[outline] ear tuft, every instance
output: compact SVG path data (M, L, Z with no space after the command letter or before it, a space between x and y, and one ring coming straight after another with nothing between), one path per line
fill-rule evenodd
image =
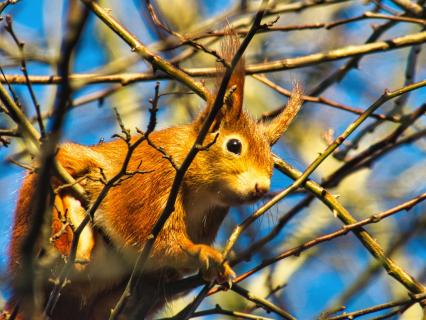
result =
M289 100L287 104L279 114L273 119L269 122L264 122L265 131L270 145L275 144L281 136L287 129L298 113L303 103L303 99L302 96L303 92L299 83L295 83Z
M221 122L224 118L231 121L238 120L242 110L243 100L243 95L245 75L245 67L244 58L242 57L234 69L227 87L227 93L224 101L224 105L219 113L216 117L215 122L212 126L212 128L218 128ZM240 40L234 30L228 25L225 29L225 35L221 43L220 55L226 63L230 64L240 45ZM216 84L215 89L208 99L206 108L200 114L194 122L195 127L200 127L210 112L215 99L216 93L219 88L226 68L222 62L218 61L216 67L217 71Z
M241 58L235 67L227 87L228 95L227 93L228 99L225 100L226 108L226 117L230 120L237 120L242 111L245 76L245 66L244 57ZM238 36L232 28L228 25L225 30L226 34L221 44L221 57L229 64L240 47L240 41ZM220 86L220 84L226 69L223 63L218 62L217 67L219 75L216 82L217 90Z

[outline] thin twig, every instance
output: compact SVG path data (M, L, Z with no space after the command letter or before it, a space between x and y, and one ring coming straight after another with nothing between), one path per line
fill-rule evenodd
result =
M376 306L353 312L343 314L338 316L326 318L328 320L334 320L353 319L365 315L383 310L399 306L406 305L411 305L422 300L426 298L426 293L419 293L421 294L411 295L409 298L378 305Z
M353 297L372 281L374 281L373 277L376 276L381 269L380 263L376 259L370 263L360 275L357 275L356 280L337 297L330 307L321 314L334 314L333 310L347 304L349 300ZM416 218L411 224L409 228L405 230L397 236L386 250L386 255L390 257L399 249L409 241L411 240L414 235L422 230L426 227L426 216Z
M376 154L382 154L389 151L392 146L406 142L406 139L396 142L397 140L405 130L409 128L409 126L426 113L426 104L423 105L406 118L404 122L388 135L379 141L371 145L365 150L346 160L344 164L325 179L327 182L327 187L334 187L342 175L346 175L350 172L353 172L363 167L370 165L372 160L376 158Z
M330 75L321 81L314 89L310 90L309 95L314 96L318 96L334 83L341 81L350 70L358 67L360 61L364 56L362 55L353 57L341 67ZM395 21L389 21L375 28L371 34L365 42L365 45L373 43L379 39L385 32L397 24Z
M61 76L62 80L56 95L54 104L55 116L52 122L52 129L40 153L41 161L36 187L38 191L34 204L34 211L31 226L23 241L22 248L22 270L20 282L21 286L19 290L29 306L33 306L34 284L34 275L36 267L35 255L37 240L45 220L45 214L47 211L47 201L49 194L49 183L54 166L55 160L56 147L59 141L60 135L65 113L72 90L68 78L70 71L70 66L71 56L83 30L88 13L75 2L70 2L67 20L66 29L68 36L64 38L61 47L61 56L58 66L58 72Z
M380 222L382 220L403 210L407 211L416 205L422 202L426 199L426 192L416 197L397 206L383 212L375 214L367 218L357 222L345 225L341 229L316 238L306 242L296 247L289 249L273 258L267 259L251 270L236 278L236 281L240 281L246 278L250 275L278 261L293 255L297 257L300 253L321 243L332 240L338 237L345 235L351 231L357 230L361 230L360 228L366 225Z
M13 4L14 4L18 1L16 0L6 0L0 3L0 15L2 14L5 9L6 9L8 5ZM0 21L2 18L4 17L0 17Z
M266 24L259 30L259 33L280 32L285 32L305 30L326 29L332 29L338 26L341 26L348 23L355 22L367 19L381 19L402 22L412 23L422 25L426 25L426 20L399 15L388 15L371 12L365 12L358 16L346 19L342 19L337 21L327 22L323 22L304 24L297 25L277 26ZM221 37L225 35L225 31L219 30L221 31L209 31L205 33L199 33L192 36L190 35L187 37L193 41L213 37ZM249 28L240 28L235 30L236 34L243 36L247 34ZM182 45L182 42L181 44L166 48L166 50L174 49Z
M174 66L151 51L132 34L126 30L123 26L110 15L110 13L95 2L90 0L81 0L93 12L110 28L128 44L131 48L131 50L139 54L155 68L157 68L163 71L174 79L178 80L188 87L204 99L206 99L208 95L207 90L202 85L187 74Z
M421 32L382 41L374 42L368 44L348 46L326 52L321 52L309 55L250 65L246 65L246 74L248 75L261 73L283 71L328 62L382 52L394 50L426 42L426 32ZM78 74L70 75L70 81L83 81L88 84L101 83L107 82L110 83L116 82L124 84L128 84L134 82L160 80L174 78L182 82L192 89L195 85L197 89L196 93L204 99L208 96L206 89L193 80L191 82L186 78L201 77L213 77L217 75L217 68L183 68L178 73L174 67L166 74L140 73L131 73L110 75L84 74ZM29 79L34 84L56 84L60 82L61 76L30 76ZM19 75L6 75L6 79L11 83L21 84L25 84L25 78ZM139 50L140 46L135 48Z
M291 320L295 320L296 318L286 311L280 308L267 300L256 295L240 286L236 284L234 284L231 288L231 290L242 296L248 300L253 302L264 309L269 312L273 312L280 316L284 319Z
M422 8L422 6L410 0L392 0L394 3L406 11L416 16L420 16L421 17L424 12L424 8Z
M28 71L25 58L24 51L25 43L19 40L16 34L13 29L12 21L12 17L8 14L6 17L6 24L5 28L10 34L18 47L21 54L21 69L24 75L26 82L36 113L37 120L41 134L41 138L44 138L46 134L44 126L41 115L40 106L38 102L31 83L29 79Z
M376 121L370 124L369 124L361 130L358 133L347 145L343 147L334 154L335 159L344 160L349 152L354 149L357 148L363 138L367 135L375 131L382 123L381 121ZM407 63L405 71L405 77L404 86L412 84L415 80L416 67L419 53L420 53L421 46L413 46L410 50L407 60ZM410 116L400 116L403 108L410 95L410 93L398 97L399 98L395 99L394 106L385 116L398 117L402 120Z
M213 309L205 310L204 311L194 312L191 317L191 318L195 318L209 315L220 314L234 317L238 319L242 319L263 320L272 320L272 318L263 317L256 315L254 315L237 311L229 310L224 309L218 305Z
M384 251L369 233L363 229L355 229L354 233L366 248L382 265L385 268L389 275L399 282L413 293L421 293L425 290L422 284L418 283L415 279L393 261L385 255ZM335 215L345 224L353 224L357 222L347 210L329 193L321 186L311 181L305 183L305 187L317 197L332 210ZM282 172L294 179L301 177L301 173L283 161L276 158L276 162Z
M160 20L157 15L150 1L151 0L145 0L147 8L155 25L165 31L169 34L181 40L179 46L187 44L198 50L200 50L216 58L218 62L219 62L229 67L224 59L218 54L216 50L212 50L202 44L184 36L177 32L172 30L164 25Z
M394 91L385 91L383 95L378 99L360 116L354 122L350 124L344 132L317 157L306 169L303 174L296 179L291 186L282 191L272 199L265 204L235 228L228 240L223 253L225 258L228 256L233 246L241 234L245 229L277 203L289 194L299 188L316 168L343 143L348 136L357 128L378 108L384 103L389 100L400 95L424 86L426 86L426 80Z
M149 110L150 114L151 114L150 121L148 125L147 133L144 133L137 129L138 133L144 134L146 140L149 146L150 146L162 154L163 158L169 161L169 162L176 171L180 169L177 164L171 155L166 152L161 146L157 146L150 138L150 132L154 132L153 131L156 121L156 114L158 110L158 106L159 100L161 96L159 92L159 83L158 81L155 87L155 92L154 99L150 99L149 101L152 106Z
M147 132L133 141L130 134L130 130L125 127L117 110L116 111L116 116L123 135L124 136L116 135L126 143L127 148L127 152L120 169L112 178L107 181L104 181L104 185L102 189L87 212L85 217L73 233L73 237L69 256L67 262L62 269L58 277L55 285L50 294L44 310L44 314L50 316L55 308L62 289L64 288L68 281L68 277L74 263L75 263L78 243L82 232L87 225L94 217L97 210L111 189L122 181L123 177L140 173L147 173L147 171L142 171L128 172L127 169L131 159L132 155L136 149L142 142L146 140L146 135L148 135L155 129L156 123L156 116L155 116L157 109L154 109L151 115ZM156 91L156 95L158 95L158 88L159 84L157 84Z
M322 96L317 97L306 95L302 95L302 99L306 101L318 103L327 105L334 108L350 112L351 113L361 115L364 111L364 110L351 107L337 102ZM285 95L287 97L291 97L291 91L284 88L276 84L263 75L254 74L253 77L281 94ZM381 120L385 120L393 122L400 122L402 118L395 116L390 116L383 114L371 113L370 117ZM280 113L283 109L278 109L269 113L262 115L262 120L267 120L271 118Z

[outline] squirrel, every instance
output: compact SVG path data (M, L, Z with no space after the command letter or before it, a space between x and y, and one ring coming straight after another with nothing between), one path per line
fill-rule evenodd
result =
M227 282L236 275L224 259L222 254L211 246L220 226L230 207L253 202L263 197L269 190L273 167L271 147L282 135L298 112L303 101L300 87L296 85L286 107L272 120L256 121L243 108L243 96L245 73L244 61L242 57L234 70L228 85L228 90L233 91L230 98L226 99L209 132L207 138L214 142L196 156L186 173L175 204L175 209L166 222L155 241L146 264L139 291L144 314L148 316L161 309L170 297L165 297L162 293L169 282L199 271L204 279L210 281ZM175 173L173 165L144 140L133 152L128 167L129 171L143 168L147 173L133 175L111 188L95 214L92 222L84 228L78 243L76 261L70 277L70 283L64 287L52 315L51 319L105 319L122 293L137 255L142 249L154 225L164 209ZM89 203L95 201L103 185L99 179L89 178L102 176L110 180L120 169L127 151L127 144L122 140L118 139L92 146L67 143L60 145L56 158L62 165L85 189L89 197ZM63 258L69 255L73 232L72 226L77 227L86 215L85 207L68 189L64 189L54 196L51 221L51 251L58 257L42 267L45 279L53 276L63 264ZM32 208L31 203L36 195L37 173L29 173L25 178L19 194L9 254L12 296L12 303L20 303L19 317L23 319L31 318L31 308L23 304L14 285L20 271L22 258L21 246L31 224ZM211 109L215 96L211 92L206 107L190 124L167 128L150 134L151 141L171 156L175 163L182 163ZM222 46L222 56L225 61L231 61L239 46L238 36L231 34L225 37ZM47 296L51 288L47 283L45 290Z

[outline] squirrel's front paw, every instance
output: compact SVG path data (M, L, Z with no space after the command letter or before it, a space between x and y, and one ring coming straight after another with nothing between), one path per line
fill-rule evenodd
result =
M195 251L198 257L198 261L201 273L204 279L209 282L214 280L221 284L226 283L231 287L232 280L236 275L227 262L223 262L223 257L221 253L209 246L205 245L195 245Z

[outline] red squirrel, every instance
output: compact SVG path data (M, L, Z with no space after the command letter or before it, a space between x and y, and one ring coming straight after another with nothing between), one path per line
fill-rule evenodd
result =
M206 149L198 153L186 173L175 204L175 209L160 232L148 259L138 296L145 302L145 314L151 315L165 304L170 297L163 297L160 292L168 282L199 271L205 280L229 281L235 274L224 260L222 254L211 246L222 222L231 206L237 206L258 200L269 191L273 165L271 147L291 123L302 103L301 90L296 86L286 107L283 111L270 121L256 121L243 110L244 62L240 59L227 86L233 94L226 99L209 132L207 140L216 138L215 142ZM64 287L52 315L52 319L106 319L121 294L131 271L136 256L142 249L167 200L175 172L174 166L145 140L134 150L127 171L142 169L148 173L134 175L112 187L96 212L92 223L86 226L79 240L77 250L77 260L70 276L70 283ZM128 147L121 139L92 146L86 146L70 143L60 145L56 159L87 191L89 202L94 202L103 186L99 179L100 173L109 180L121 167ZM73 234L72 226L77 227L85 216L86 212L81 203L65 188L55 196L52 212L51 248L56 257L43 269L46 280L55 276L69 252ZM13 286L21 266L21 246L29 228L32 211L31 201L35 196L36 173L29 173L25 179L19 195L10 249L10 268L12 292L12 302L18 303L20 299ZM163 149L178 164L184 160L212 106L215 97L212 93L205 108L192 123L153 132L150 136L152 142ZM226 62L231 60L239 46L236 36L230 34L224 42L222 55ZM31 310L21 303L19 317L26 319L31 318ZM46 285L46 296L50 288Z

